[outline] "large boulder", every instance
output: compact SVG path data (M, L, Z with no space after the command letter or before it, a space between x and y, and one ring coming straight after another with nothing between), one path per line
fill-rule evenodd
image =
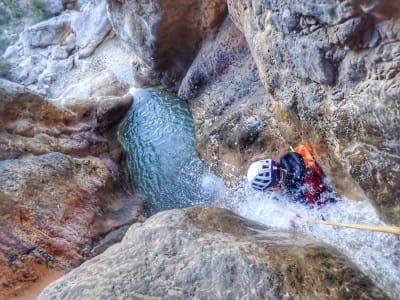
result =
M150 218L144 223L130 228L122 242L109 248L106 252L86 262L49 286L39 295L38 300L51 299L152 299L298 299L387 299L384 293L378 288L344 256L331 247L299 233L274 230L242 218L226 210L210 207L160 212Z
M52 102L29 92L17 84L0 80L0 262L0 298L7 299L18 297L32 298L42 287L72 268L77 266L87 259L103 251L110 245L120 240L131 223L142 219L142 211L141 202L130 193L125 173L120 167L122 151L116 137L116 126L130 106L132 101L131 96L119 97L68 98Z
M400 125L398 118L400 107L396 90L400 81L399 52L400 3L391 1L324 1L288 0L283 1L265 0L228 0L229 13L234 22L245 35L258 68L261 80L271 99L275 118L284 139L295 145L301 141L314 145L319 160L333 181L338 192L355 199L367 197L373 201L384 219L394 224L400 225L399 170L399 155Z
M226 15L227 9L226 0L207 0L203 1L191 0L165 0L161 1L133 0L107 0L109 16L114 30L119 37L130 45L133 52L131 60L135 75L135 85L140 86L161 84L168 88L177 89L179 82L190 65L197 51L201 41L216 31Z
M24 87L4 80L0 80L0 138L0 159L13 159L31 155L37 155L56 151L80 157L89 155L96 156L107 156L116 162L120 162L121 154L121 147L116 141L115 126L124 115L132 103L132 99L129 95L121 97L107 96L84 98L62 98L52 101L44 99L40 96L27 91Z

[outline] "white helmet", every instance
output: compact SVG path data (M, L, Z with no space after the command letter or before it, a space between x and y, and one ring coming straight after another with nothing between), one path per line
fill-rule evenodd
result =
M261 190L266 190L267 188L275 186L279 184L280 176L280 172L279 163L273 160L269 159L265 159L252 163L248 169L247 178L249 182L254 189Z

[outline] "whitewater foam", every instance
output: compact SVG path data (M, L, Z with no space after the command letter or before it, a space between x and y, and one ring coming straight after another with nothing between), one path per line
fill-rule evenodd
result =
M275 228L300 231L313 236L339 249L355 263L389 295L395 298L400 294L400 241L397 236L387 233L375 232L339 227L304 223L306 219L324 220L343 223L353 223L386 226L384 222L380 220L374 208L369 201L355 201L345 198L337 198L337 202L311 208L300 203L295 203L286 195L281 192L261 192L253 190L248 186L247 181L244 180L238 184L224 189L224 197L215 204L221 207L230 209L240 215ZM295 222L295 227L291 224L291 220Z

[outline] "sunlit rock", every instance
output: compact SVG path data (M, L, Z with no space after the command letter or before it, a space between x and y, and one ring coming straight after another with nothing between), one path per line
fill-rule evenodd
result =
M76 60L90 56L103 41L112 34L111 25L107 17L105 0L93 0L82 6L82 11L70 10L65 10L59 15L26 28L20 35L19 40L5 52L4 57L6 61L10 64L9 74L6 74L8 78L29 87L37 93L45 96L53 92L50 89L53 82L57 80L63 74L70 72L74 67ZM72 1L74 6L76 1Z
M60 96L60 98L81 98L103 96L123 96L128 88L127 84L124 83L117 79L117 77L112 72L108 71L103 71L84 80L75 84L70 85L66 90L64 90Z

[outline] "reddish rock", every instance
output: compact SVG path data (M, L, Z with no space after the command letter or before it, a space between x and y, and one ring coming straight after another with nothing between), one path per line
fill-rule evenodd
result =
M21 86L0 80L0 144L1 148L0 175L0 282L2 286L0 298L31 297L40 291L38 287L44 285L89 258L101 252L109 245L121 239L128 226L141 218L141 203L129 191L125 174L120 169L121 149L116 139L115 126L128 109L132 100L130 96L122 97L99 97L83 99L72 98L51 102L25 91Z

